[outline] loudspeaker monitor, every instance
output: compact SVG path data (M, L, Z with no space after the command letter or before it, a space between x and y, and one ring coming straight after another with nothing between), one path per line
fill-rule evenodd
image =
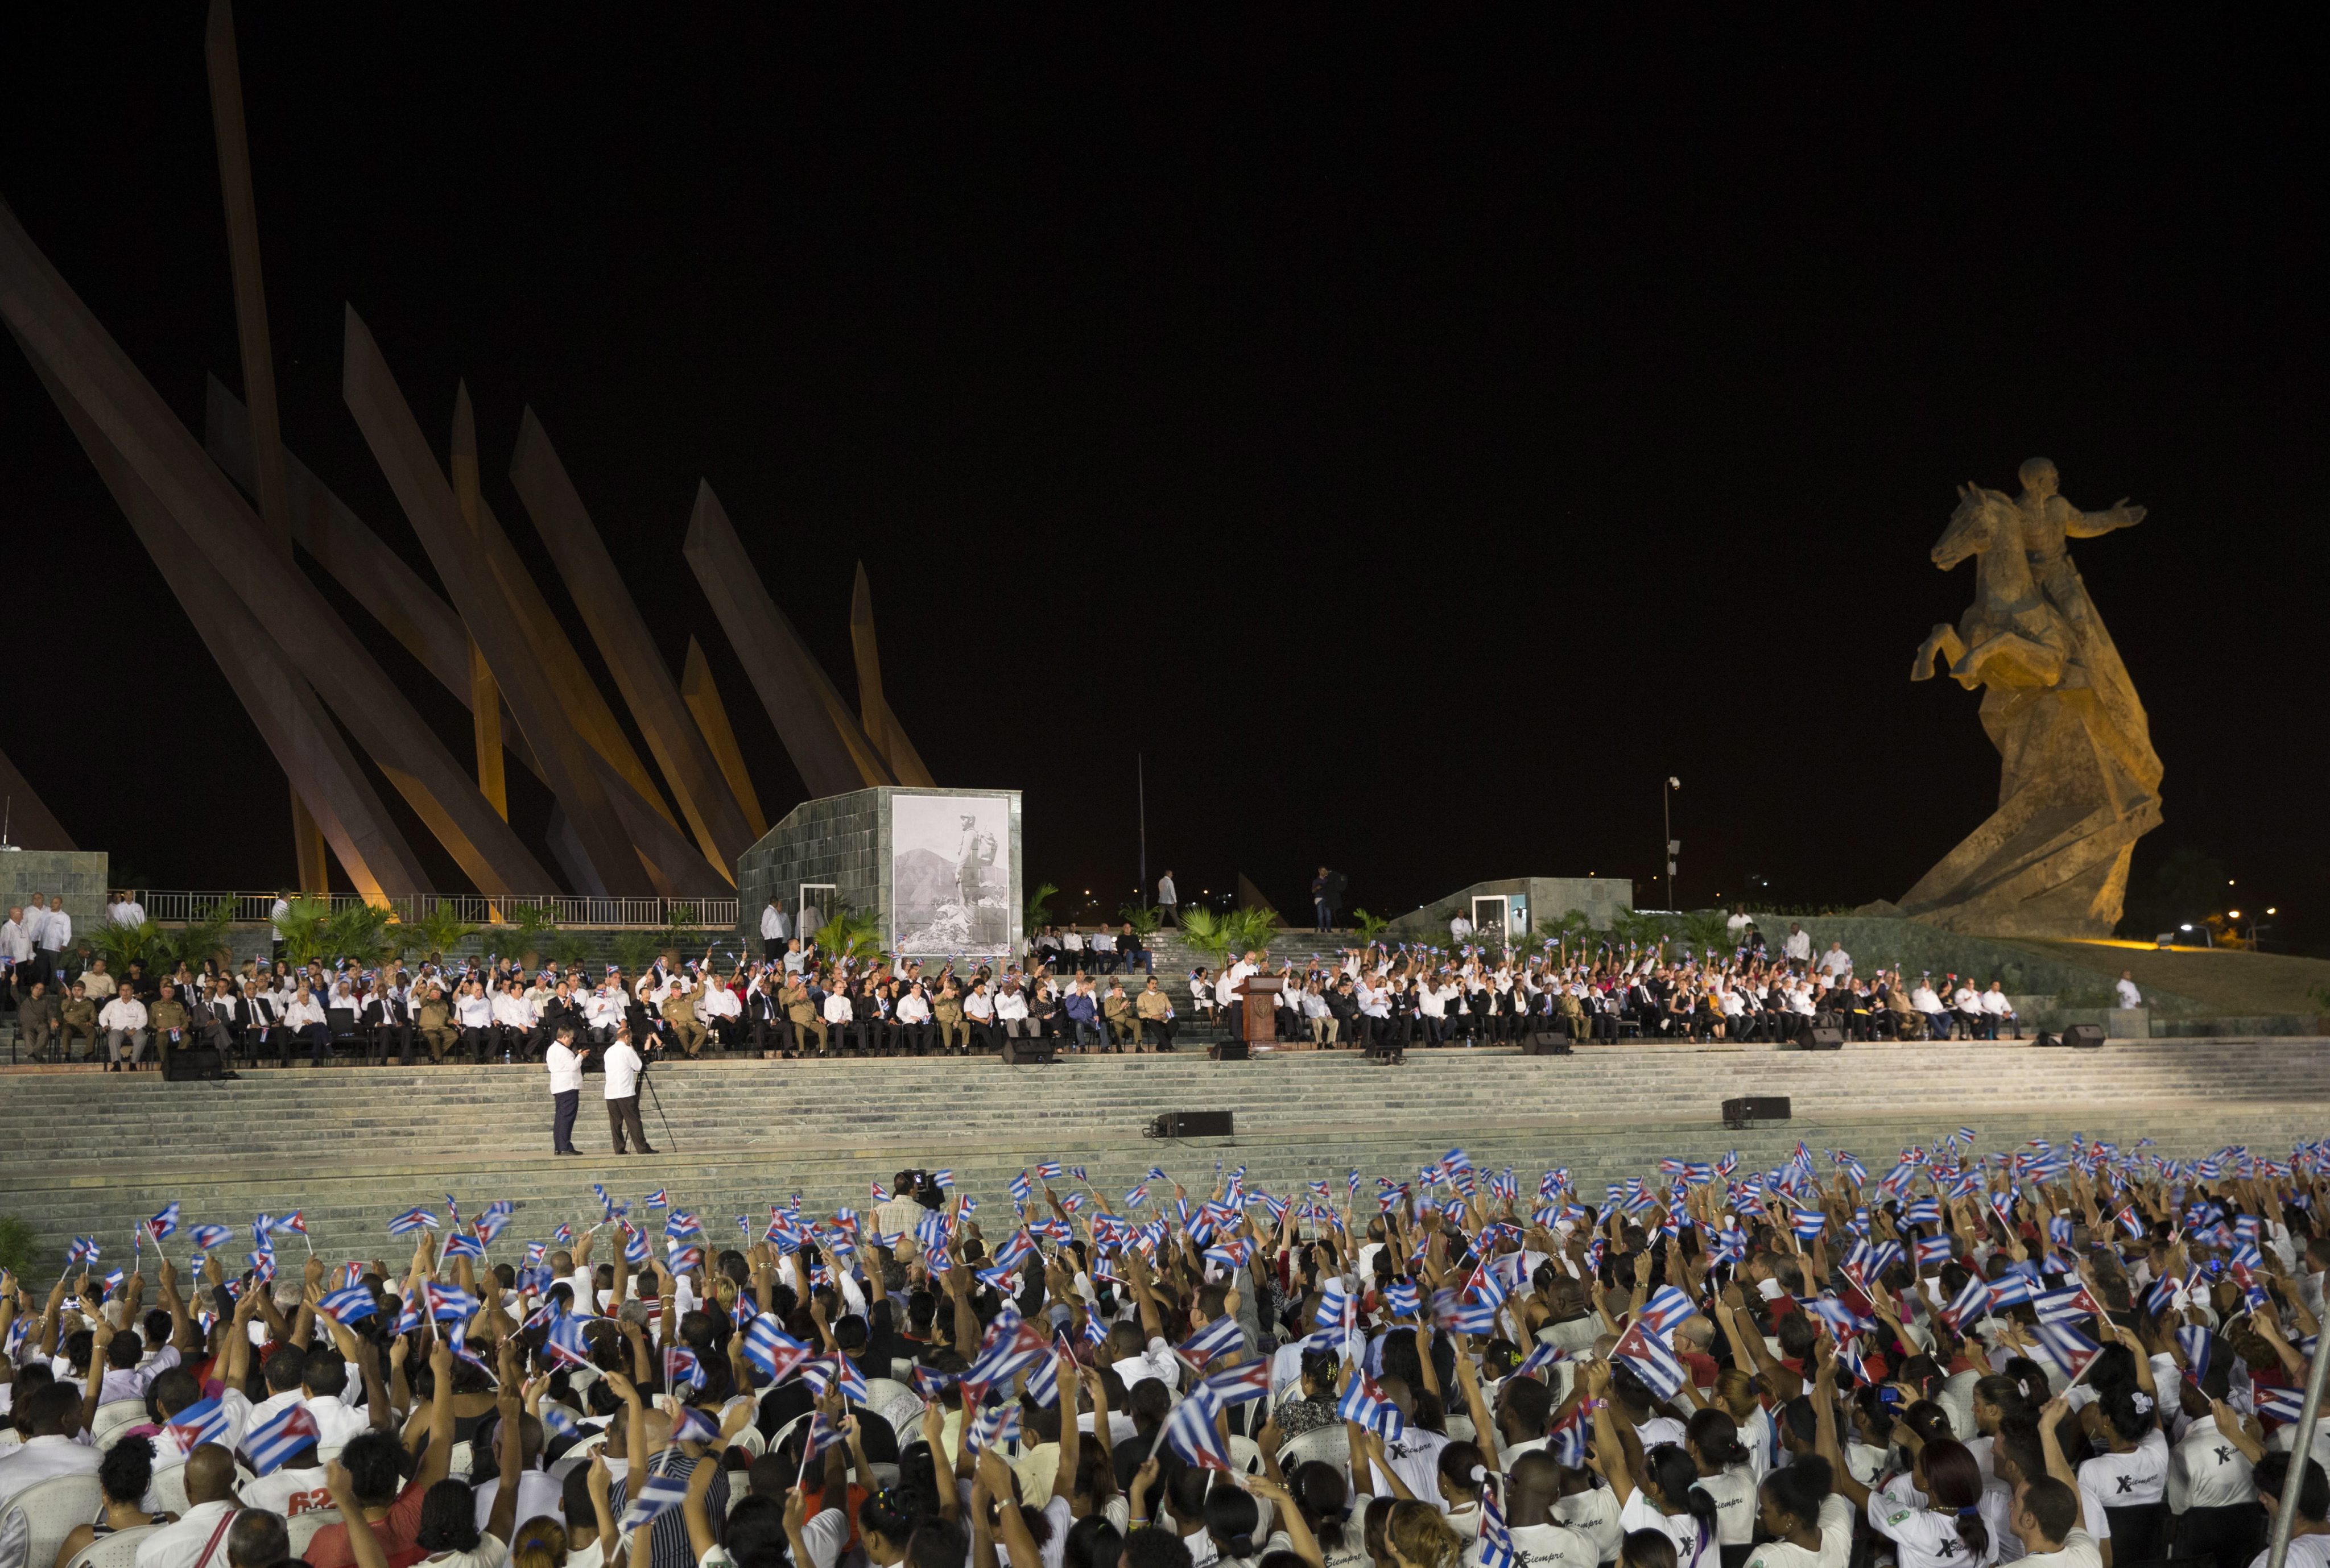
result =
M2071 1025L2064 1031L2064 1043L2071 1047L2089 1049L2100 1048L2105 1044L2106 1033L2101 1025L2082 1023Z
M1785 1096L1750 1096L1729 1099L1721 1102L1722 1119L1727 1129L1740 1129L1785 1122L1792 1118L1791 1100Z
M1565 1031L1535 1033L1524 1036L1520 1043L1520 1053L1526 1056L1543 1055L1569 1055L1574 1053L1568 1035Z
M1189 1111L1163 1113L1155 1118L1148 1133L1151 1137L1181 1138L1208 1137L1234 1137L1234 1111Z
M212 1046L186 1046L169 1052L164 1065L163 1077L166 1082L219 1080L225 1076L224 1064L219 1052Z
M1803 1031L1797 1044L1799 1049L1812 1051L1825 1051L1841 1050L1844 1043L1844 1034L1841 1028L1815 1025Z
M1016 1038L1006 1036L1001 1044L1001 1062L1007 1065L1050 1064L1056 1061L1055 1045L1050 1038Z

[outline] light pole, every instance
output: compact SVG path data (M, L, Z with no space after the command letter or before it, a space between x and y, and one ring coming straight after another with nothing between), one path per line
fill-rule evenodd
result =
M1672 890L1681 843L1672 836L1671 804L1672 795L1680 789L1680 779L1670 775L1665 779L1662 789L1662 819L1666 838L1666 907L1671 910L1676 907Z

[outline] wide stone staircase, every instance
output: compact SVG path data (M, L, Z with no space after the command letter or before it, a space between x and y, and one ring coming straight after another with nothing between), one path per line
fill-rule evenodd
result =
M301 1209L319 1252L393 1257L388 1217L455 1194L467 1214L500 1197L518 1204L517 1220L495 1254L598 1218L594 1180L634 1201L659 1186L702 1219L715 1242L798 1191L811 1208L867 1207L870 1186L907 1165L950 1168L990 1221L1008 1214L1010 1177L1048 1157L1084 1168L1112 1209L1153 1164L1198 1194L1224 1164L1281 1194L1321 1179L1339 1196L1356 1168L1369 1208L1378 1175L1400 1180L1461 1144L1480 1167L1516 1167L1526 1195L1547 1167L1567 1166L1587 1195L1666 1157L1710 1158L1735 1148L1748 1163L1769 1169L1801 1138L1818 1151L1843 1148L1880 1170L1904 1148L1973 1125L1985 1150L2079 1132L2187 1156L2237 1143L2276 1153L2330 1131L2330 1041L2279 1039L2115 1043L2098 1052L2041 1051L2016 1043L1850 1046L1841 1053L1783 1052L1758 1045L1583 1047L1572 1057L1521 1057L1509 1051L1413 1050L1406 1067L1371 1066L1349 1051L1279 1053L1236 1063L1190 1054L1067 1058L1050 1067L1007 1068L990 1058L667 1063L653 1069L642 1113L658 1155L611 1157L596 1077L586 1078L576 1159L550 1156L547 1083L540 1067L253 1069L235 1082L163 1083L156 1075L55 1070L0 1073L0 1213L20 1214L37 1233L36 1275L56 1267L71 1236L97 1235L108 1263L128 1258L136 1223L176 1199L187 1223L234 1224L240 1258L251 1214ZM1729 1131L1719 1122L1719 1101L1744 1094L1791 1096L1795 1119L1778 1129ZM1171 1142L1143 1136L1160 1111L1234 1110L1235 1138Z

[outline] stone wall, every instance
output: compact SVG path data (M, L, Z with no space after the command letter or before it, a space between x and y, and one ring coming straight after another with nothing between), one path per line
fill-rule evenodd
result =
M1529 930L1577 909L1587 916L1595 929L1608 929L1616 915L1634 907L1631 880L1592 877L1523 877L1480 882L1392 921L1388 930L1401 940L1446 939L1450 919L1460 911L1471 918L1473 897L1498 895L1526 898Z
M5 919L5 908L28 905L33 893L44 893L53 902L61 893L77 940L102 920L108 889L109 856L105 851L0 851L0 919Z

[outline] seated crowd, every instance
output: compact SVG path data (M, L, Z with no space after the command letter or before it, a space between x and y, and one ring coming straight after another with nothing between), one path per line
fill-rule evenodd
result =
M196 1262L102 1277L88 1242L44 1292L0 1278L0 1568L61 1568L90 1542L134 1531L137 1568L1841 1568L1890 1559L1899 1568L2124 1568L2166 1560L2240 1568L2262 1563L2268 1513L2296 1488L2297 1562L2330 1563L2330 1421L2297 1434L2330 1242L2315 1232L2324 1149L2172 1161L2083 1141L1984 1159L1967 1137L1910 1151L1878 1180L1848 1154L1764 1173L1676 1159L1586 1204L1558 1169L1534 1185L1450 1155L1420 1176L1267 1193L1234 1170L1197 1200L1158 1170L1118 1198L1048 1163L981 1209L939 1174L906 1170L866 1214L774 1206L765 1232L723 1250L661 1193L633 1208L599 1188L601 1223L517 1243L506 1203L469 1222L415 1208L389 1224L417 1238L405 1265L276 1259L268 1217L247 1269L225 1263L226 1225L193 1225ZM52 1545L21 1502L42 1485L80 1487L83 1521ZM180 1228L176 1204L146 1226L158 1254Z
M1572 952L1566 944L1549 942L1535 955L1462 946L1452 950L1405 945L1344 949L1332 968L1269 967L1266 953L1252 951L1217 971L1201 968L1189 977L1191 1001L1199 1016L1236 1021L1245 1004L1239 987L1253 974L1273 975L1283 983L1274 997L1276 1039L1403 1051L1407 1045L1497 1044L1545 1030L1577 1040L1793 1041L1815 1025L1835 1026L1852 1040L1995 1039L2005 1026L2021 1037L2021 1024L1997 980L1983 989L1952 976L1938 989L1928 976L1907 984L1898 970L1856 977L1850 956L1835 947L1816 964L1799 964L1744 950L1731 956L1669 954L1664 946Z

